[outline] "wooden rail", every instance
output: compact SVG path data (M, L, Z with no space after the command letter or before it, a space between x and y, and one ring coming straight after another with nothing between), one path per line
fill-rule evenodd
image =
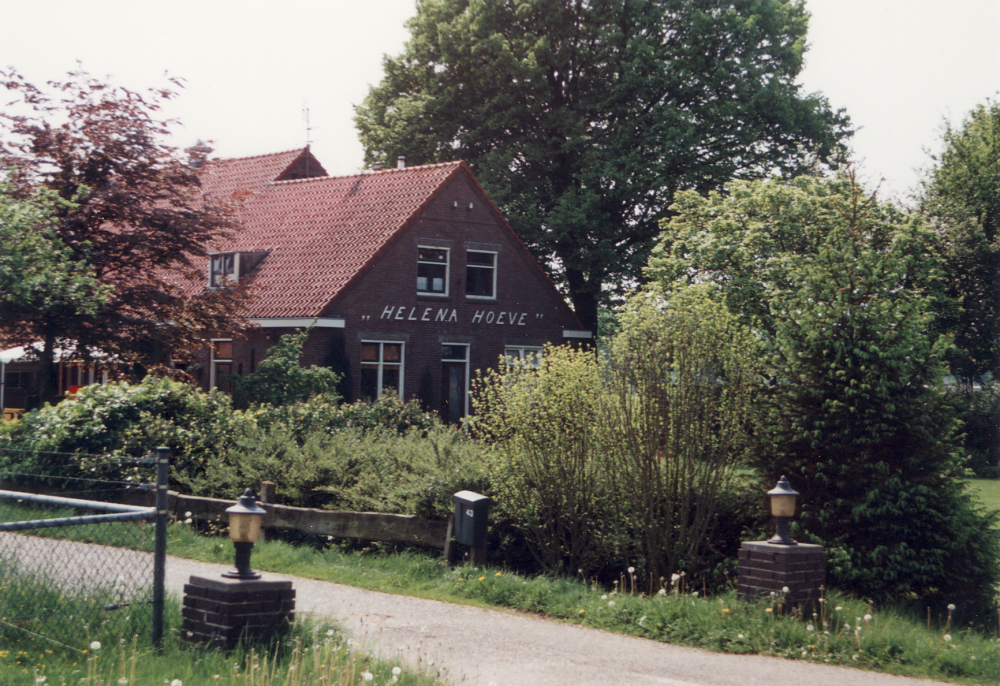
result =
M452 533L449 521L428 519L416 516L365 512L339 511L295 507L258 502L268 513L263 524L268 529L295 530L322 536L394 543L421 545L444 550L446 559L451 551L449 543ZM233 506L237 501L185 495L169 490L168 507L178 522L190 518L197 520L212 521L228 524L227 508ZM153 491L119 491L114 499L120 503L153 507L156 495ZM0 488L11 490L26 490L12 482L0 480ZM31 490L50 495L64 495L60 489L42 488ZM262 491L273 497L266 487Z

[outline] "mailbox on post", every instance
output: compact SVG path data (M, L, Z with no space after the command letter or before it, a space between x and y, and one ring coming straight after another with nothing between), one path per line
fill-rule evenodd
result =
M487 536L488 510L492 500L488 497L469 491L461 491L453 495L455 506L455 538L458 543L474 548L485 548Z

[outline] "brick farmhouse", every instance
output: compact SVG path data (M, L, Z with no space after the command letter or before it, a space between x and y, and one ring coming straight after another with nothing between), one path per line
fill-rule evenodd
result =
M380 170L331 178L307 148L277 154L207 161L200 168L203 192L215 200L239 199L239 214L243 229L230 242L217 246L206 264L205 287L216 287L231 278L252 288L251 318L259 326L240 338L216 331L192 368L201 387L231 390L232 376L250 373L282 334L312 325L302 364L330 366L343 375L346 399L372 399L391 392L406 400L416 398L451 422L469 413L469 378L478 369L496 367L504 356L524 359L540 352L544 343L578 342L591 337L463 162Z

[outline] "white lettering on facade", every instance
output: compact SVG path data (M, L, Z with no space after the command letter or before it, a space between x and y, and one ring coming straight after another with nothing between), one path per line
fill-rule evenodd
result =
M515 312L509 312L507 313L508 317L508 323L513 326L516 322L517 313Z
M471 323L476 324L480 323L484 314L484 311L478 311L478 309L476 313L473 317Z
M411 306L408 313L406 306L396 306L388 305L383 308L380 319L385 320L406 321L443 322L450 323L459 321L458 309L438 308L435 314L434 307L426 307L419 313L417 307ZM500 326L525 326L529 313L504 311L496 312L485 310L476 310L470 319L470 324L494 324ZM362 320L370 320L370 315L362 315ZM542 317L536 313L536 318Z
M493 312L487 312L485 321L488 325L489 324L493 323L495 317L495 313Z
M525 325L525 321L524 321L527 315L527 313L522 313L518 321L518 325L520 326L524 326Z
M396 313L395 320L404 320L405 316L405 307L400 306L402 307L399 307Z
M422 321L430 321L430 313L432 310L432 308L426 308L421 318Z
M415 307L411 309L410 313L407 319L411 321L415 321L418 318L414 316L415 312Z
M503 320L505 314L506 313L501 311L498 316L496 321L497 325L501 325L504 323Z
M457 314L457 310L453 309L450 316L448 320L450 322L456 322L458 321Z
M395 308L392 306L386 306L383 311L382 315L380 319L390 318L391 320L393 312Z
M448 313L447 309L439 309L435 317L434 321L445 321Z

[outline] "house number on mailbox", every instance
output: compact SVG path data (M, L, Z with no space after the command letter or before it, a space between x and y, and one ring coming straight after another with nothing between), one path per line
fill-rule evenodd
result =
M467 509L466 512L466 516L470 518L472 518L474 517L474 513L473 509Z

